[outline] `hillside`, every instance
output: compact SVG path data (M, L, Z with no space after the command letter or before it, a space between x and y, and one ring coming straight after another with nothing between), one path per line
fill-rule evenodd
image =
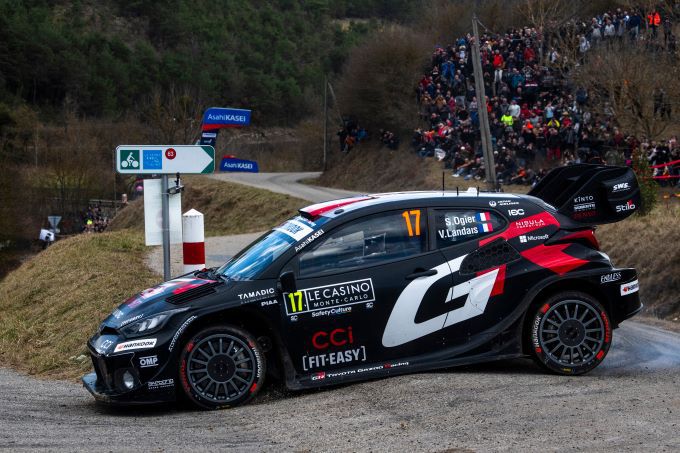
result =
M204 214L204 223L207 236L235 234L265 230L310 203L296 198L259 189L251 188L199 176L183 178L185 189L182 195L182 213L194 208ZM109 228L112 232L128 229L138 232L144 232L144 212L143 197L132 202L115 217Z

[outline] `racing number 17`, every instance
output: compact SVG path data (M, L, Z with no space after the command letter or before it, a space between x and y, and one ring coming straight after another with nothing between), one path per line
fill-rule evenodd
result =
M421 212L419 209L417 210L404 211L402 214L405 220L408 231L408 236L411 237L416 236L420 236L421 232L420 229L420 220ZM414 217L414 221L412 225L411 219L412 215ZM415 232L413 226L413 225L415 225Z

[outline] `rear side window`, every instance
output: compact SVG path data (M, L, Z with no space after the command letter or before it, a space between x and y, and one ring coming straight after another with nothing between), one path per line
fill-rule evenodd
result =
M324 273L343 271L359 267L370 266L416 255L426 251L427 237L426 209L410 209L403 211L393 211L377 214L353 221L330 234L314 248L303 253L299 261L300 275L304 277Z
M441 209L434 211L434 227L436 238L436 248L443 248L487 235L491 234L502 229L505 225L505 220L493 211L477 210Z

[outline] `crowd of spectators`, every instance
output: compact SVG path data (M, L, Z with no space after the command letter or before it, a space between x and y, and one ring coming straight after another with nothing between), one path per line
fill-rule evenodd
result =
M101 206L88 206L88 209L82 215L82 233L99 233L104 231L107 227L109 223L109 216L102 210Z
M420 157L441 160L454 177L480 180L486 178L479 133L479 110L487 108L497 178L500 183L535 184L551 167L584 162L588 163L631 164L633 150L638 148L645 152L652 166L680 159L680 146L676 136L661 143L637 139L618 129L612 120L613 113L605 108L603 114L590 110L588 90L571 84L560 62L562 58L556 48L545 48L544 38L536 28L511 29L505 34L484 33L480 38L483 76L487 101L480 103L475 93L471 52L471 34L460 38L447 47L437 45L432 56L431 65L416 87L416 94L424 127L415 129L411 144ZM583 62L590 49L616 39L622 41L643 39L674 52L676 40L672 32L670 19L655 11L644 14L639 10L626 11L618 9L593 18L590 23L572 23L578 39L580 57ZM654 91L654 114L669 119L673 112L661 86ZM676 166L658 167L655 171L679 174L680 168Z
M354 146L358 143L368 139L368 133L366 129L360 126L356 118L348 117L343 119L343 123L340 129L337 133L339 140L340 151L344 153L351 151Z

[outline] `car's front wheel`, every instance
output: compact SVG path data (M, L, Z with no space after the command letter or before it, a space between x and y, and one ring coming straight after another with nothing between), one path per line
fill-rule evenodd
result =
M566 291L554 295L534 307L529 319L531 323L527 329L533 357L541 366L559 374L574 375L586 373L600 364L605 357L611 345L612 331L606 310L596 299L585 293L573 291Z
M260 346L252 335L240 328L225 325L205 329L196 334L186 342L180 356L179 367L179 378L184 392L191 402L200 407L208 409L219 409L231 407L246 403L258 393L264 382L266 368L265 357Z

